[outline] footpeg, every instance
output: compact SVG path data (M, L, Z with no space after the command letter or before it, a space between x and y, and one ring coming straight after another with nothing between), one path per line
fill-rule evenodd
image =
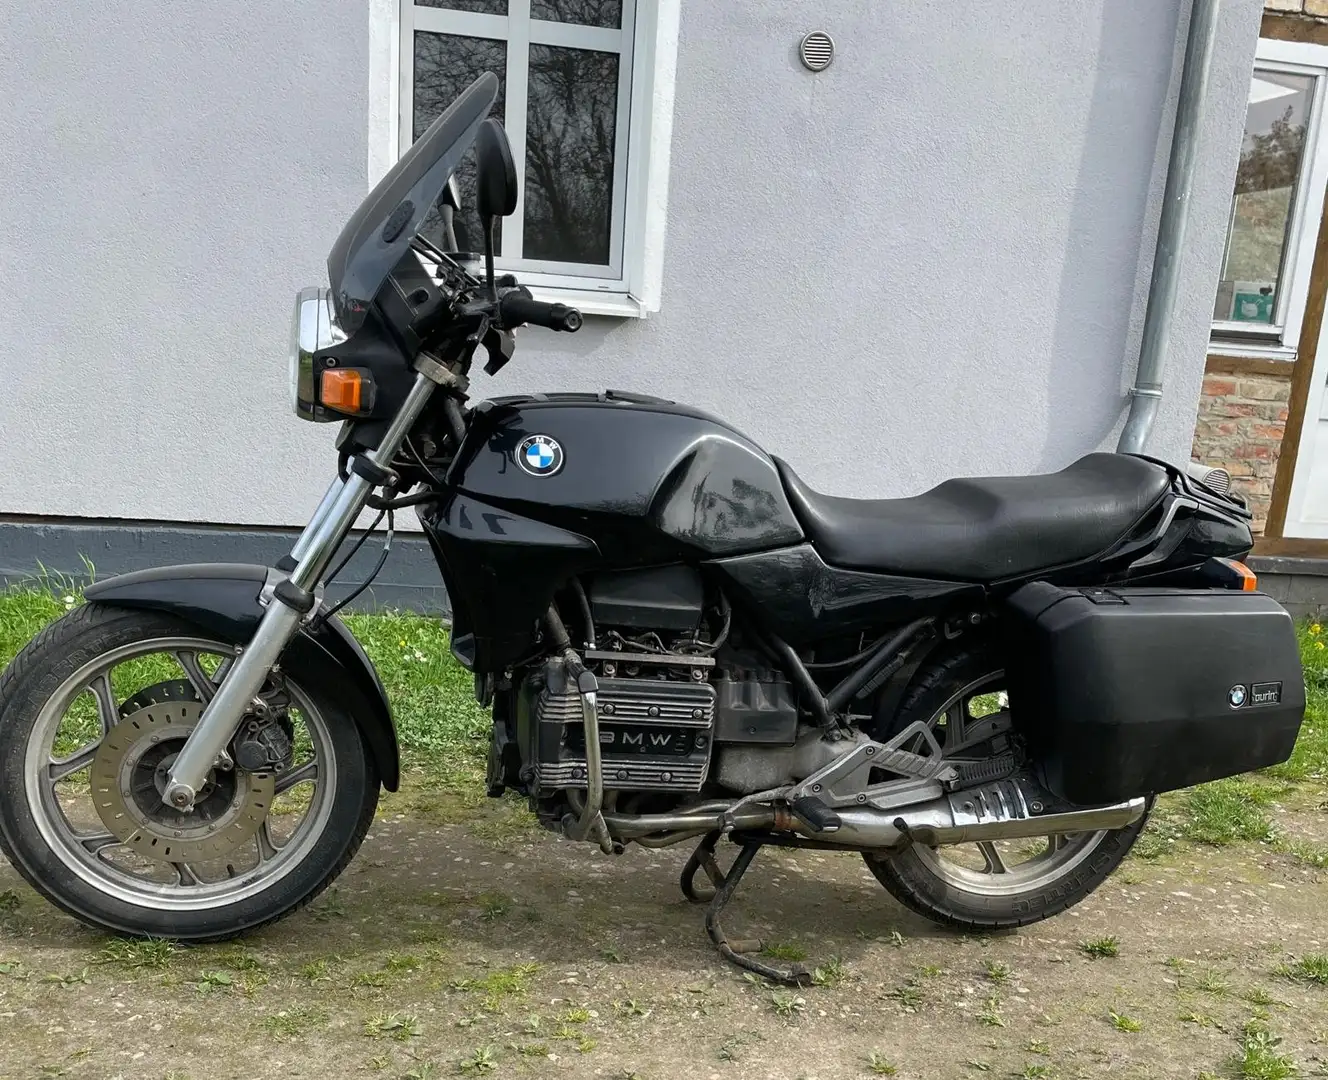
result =
M841 817L817 797L808 795L794 799L790 804L790 808L795 817L812 833L832 833L838 831L842 823Z

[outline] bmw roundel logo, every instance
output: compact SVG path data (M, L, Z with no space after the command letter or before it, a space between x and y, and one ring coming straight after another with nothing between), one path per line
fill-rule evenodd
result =
M562 468L564 461L563 451L559 443L549 435L537 434L526 437L520 442L515 454L515 461L521 469L532 476L545 477L554 475Z
M1232 708L1239 708L1246 704L1248 694L1246 686L1238 684L1229 689L1228 698L1229 703Z

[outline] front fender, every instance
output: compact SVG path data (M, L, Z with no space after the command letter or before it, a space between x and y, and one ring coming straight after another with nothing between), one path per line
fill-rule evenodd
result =
M93 584L83 592L87 599L103 605L167 612L230 644L243 646L250 640L265 609L259 597L269 580L280 580L279 572L256 564L180 564L138 571ZM357 640L337 617L331 618L314 630L304 627L286 649L293 665L312 670L332 662L344 671L362 695L369 712L354 711L355 720L371 754L380 780L388 791L398 790L400 775L399 750L390 704L378 673Z

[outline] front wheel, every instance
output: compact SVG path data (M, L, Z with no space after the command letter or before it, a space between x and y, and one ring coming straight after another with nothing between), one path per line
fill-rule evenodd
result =
M33 887L61 908L89 924L115 932L198 941L220 940L275 920L314 898L350 861L372 822L379 783L352 714L359 697L337 669L283 670L268 681L231 746L231 758L211 772L192 810L181 814L160 799L169 767L222 679L235 649L168 615L92 604L68 612L28 644L0 678L0 848Z
M1056 834L1034 840L996 841L932 847L916 843L897 851L863 854L869 870L899 902L933 921L962 931L988 931L1018 927L1055 915L1084 900L1114 871L1130 850L1146 823L1147 814L1125 828L1088 833ZM892 732L877 732L885 737L919 719L928 721L946 758L981 759L989 731L1008 729L1003 662L994 643L978 641L949 653L930 668L904 698Z

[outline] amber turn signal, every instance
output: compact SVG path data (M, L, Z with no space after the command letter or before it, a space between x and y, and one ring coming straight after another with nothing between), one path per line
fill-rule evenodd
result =
M320 404L325 408L346 414L354 415L370 410L372 403L371 399L372 383L363 372L353 369L332 368L323 371L320 380Z
M1224 558L1213 558L1206 563L1204 568L1206 576L1218 579L1224 587L1249 592L1258 591L1258 576L1244 563L1234 559Z
M1249 592L1257 591L1258 587L1257 575L1245 563L1235 560L1230 560L1232 569L1242 577L1241 590Z

